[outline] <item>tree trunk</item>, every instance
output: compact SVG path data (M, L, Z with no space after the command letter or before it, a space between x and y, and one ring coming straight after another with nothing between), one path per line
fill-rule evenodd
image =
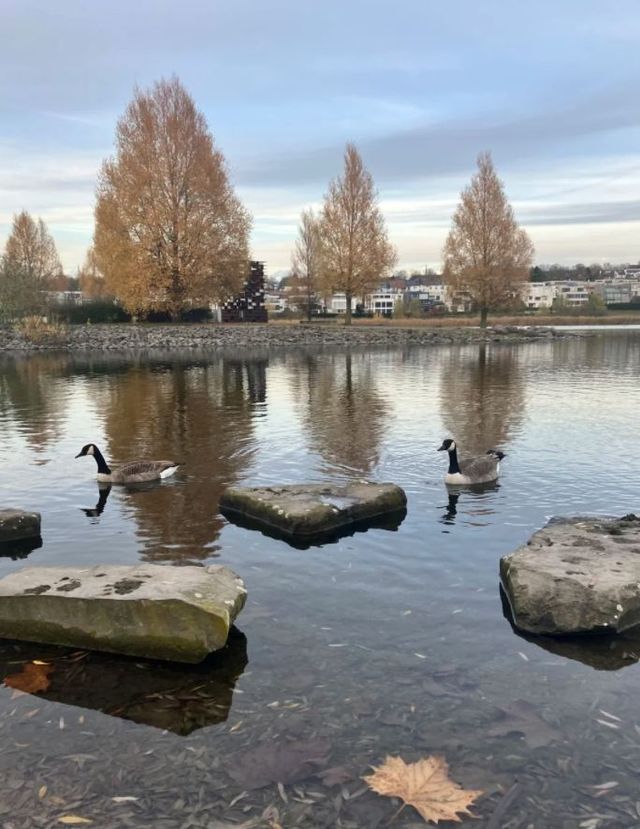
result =
M487 327L488 312L488 308L486 306L482 306L480 310L480 327L483 329Z
M352 296L351 292L346 292L345 297L346 295L346 306L345 325L351 325L352 318L351 305Z

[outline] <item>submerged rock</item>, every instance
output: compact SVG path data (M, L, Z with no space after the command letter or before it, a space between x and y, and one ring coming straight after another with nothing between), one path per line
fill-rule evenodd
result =
M141 564L134 566L98 566L90 568L58 567L27 568L0 579L0 637L105 651L151 658L196 663L226 644L230 627L244 605L246 593L242 580L228 568L218 565L203 568L194 566L180 567Z
M41 517L39 513L26 511L18 509L0 509L0 544L19 540L39 537L41 530Z
M323 538L340 529L346 529L384 515L404 512L406 507L406 496L403 490L394 484L359 481L342 484L304 484L249 488L228 488L220 499L220 512L232 518L237 516L275 530L287 538L307 540Z
M78 671L77 652L49 645L0 640L0 681L5 681L20 673L35 660L43 661L52 667L54 680L49 687L38 692L40 698L70 706L99 711L105 714L184 735L199 729L226 721L230 712L236 683L248 663L246 636L234 627L230 632L226 645L196 665L154 660L143 660L95 651L86 652Z
M502 584L508 599L515 626L530 633L551 635L622 632L640 624L640 519L631 514L620 519L579 518L573 519L555 519L531 537L527 544L501 560L500 565Z

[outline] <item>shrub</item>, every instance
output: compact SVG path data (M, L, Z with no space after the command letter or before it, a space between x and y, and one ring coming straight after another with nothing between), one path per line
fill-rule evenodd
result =
M26 339L35 344L62 344L66 343L68 334L67 327L59 322L52 322L41 316L33 315L24 317L17 325L17 329L22 335Z
M129 322L132 316L110 299L101 299L96 301L88 302L78 305L72 304L56 306L50 310L50 315L68 324L103 323L110 323Z

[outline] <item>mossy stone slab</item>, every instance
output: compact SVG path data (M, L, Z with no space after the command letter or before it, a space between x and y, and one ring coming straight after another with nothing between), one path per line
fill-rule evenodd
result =
M303 540L322 537L334 531L351 527L387 514L402 512L406 509L406 493L398 486L391 483L376 483L365 481L357 481L337 484L298 484L248 488L234 487L226 490L219 501L222 514L237 515L250 520L256 525L274 529L286 538Z
M530 633L548 635L604 633L619 633L640 626L640 520L632 514L619 519L593 518L555 519L533 535L525 545L500 560L501 583L507 596L515 627Z
M216 565L203 568L194 566L178 567L142 563L134 566L56 567L25 568L0 579L0 637L118 653L142 657L193 663L200 662L211 652L225 646L231 625L245 604L246 592L242 579L227 567Z
M9 508L5 509L0 509L0 544L13 541L39 537L41 532L41 517L39 513L26 511L18 509Z

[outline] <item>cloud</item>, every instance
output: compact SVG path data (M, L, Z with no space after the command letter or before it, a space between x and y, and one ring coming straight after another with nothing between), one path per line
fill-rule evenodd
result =
M488 148L501 165L533 156L539 157L564 155L569 142L598 138L605 145L612 134L640 128L640 100L635 93L636 83L628 82L562 107L549 108L516 116L506 112L451 119L438 124L433 123L358 142L361 152L378 182L414 181L436 175L453 174L472 169L478 152ZM261 163L242 167L235 174L239 182L249 181L266 186L276 183L307 184L311 182L325 182L340 172L344 144L334 144L284 156L264 157Z

